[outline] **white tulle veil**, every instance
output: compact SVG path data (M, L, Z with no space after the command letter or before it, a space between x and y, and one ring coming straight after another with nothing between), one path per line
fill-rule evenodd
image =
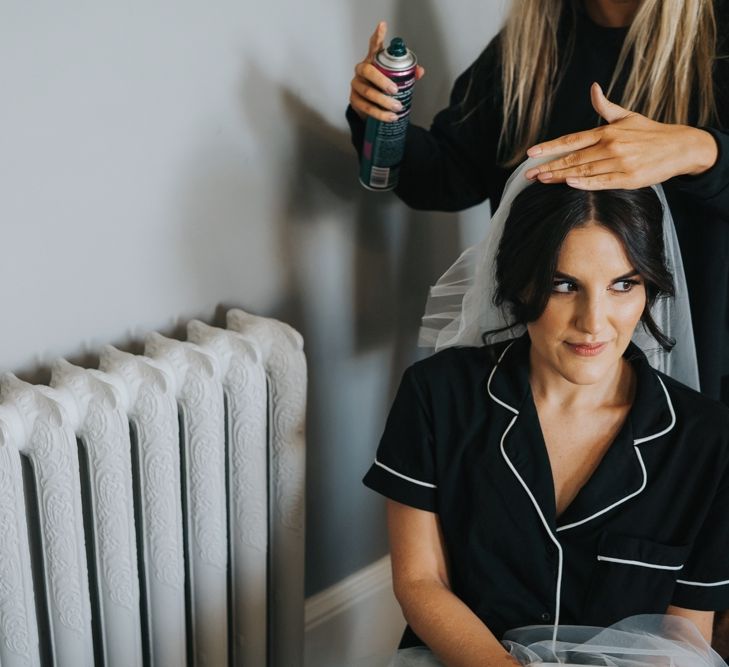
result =
M555 639L552 626L546 625L527 626L508 631L501 640L508 653L520 664L529 667L582 667L591 666L612 667L727 667L722 657L712 649L692 622L679 616L648 614L629 617L605 628L573 625L559 626ZM444 667L443 663L426 647L400 649L392 658L387 667Z
M498 247L513 199L532 183L523 176L528 169L547 160L531 158L521 164L507 181L499 208L494 213L484 238L477 244L465 250L430 290L420 332L419 345L439 349L452 346L481 346L483 333L509 327L504 331L489 337L489 342L496 342L522 335L524 327L508 321L507 314L493 303L495 288L495 261ZM667 266L674 278L675 298L657 298L651 310L653 319L663 333L677 342L670 353L666 352L641 323L636 329L633 340L645 353L653 367L694 388L699 388L696 356L685 276L673 221L662 187L653 185L663 207L663 231Z

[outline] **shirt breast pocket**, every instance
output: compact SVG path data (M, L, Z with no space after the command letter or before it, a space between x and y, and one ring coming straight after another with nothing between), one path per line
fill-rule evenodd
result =
M639 538L606 532L599 539L596 559L586 593L583 623L593 625L608 625L631 615L646 613L664 613L671 602L676 581L691 550L691 545L669 545Z

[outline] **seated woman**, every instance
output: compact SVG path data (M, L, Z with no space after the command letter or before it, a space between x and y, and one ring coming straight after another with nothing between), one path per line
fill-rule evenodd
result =
M510 341L478 347L451 347L413 365L404 374L373 464L363 482L386 497L394 590L408 624L400 648L427 646L448 666L514 664L514 659L499 640L512 628L549 623L557 640L560 625L608 626L636 614L669 614L690 619L710 642L713 611L729 608L729 409L653 369L631 338L637 327L645 327L664 350L672 345L651 316L651 305L673 294L673 282L664 257L661 202L653 189L593 192L536 183L514 198L497 250L495 300L526 333Z

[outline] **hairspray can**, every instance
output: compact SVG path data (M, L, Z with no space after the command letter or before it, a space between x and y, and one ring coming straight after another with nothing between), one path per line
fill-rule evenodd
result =
M407 48L405 43L400 37L394 37L388 48L380 50L375 56L374 65L397 84L398 92L393 96L403 105L396 121L384 122L367 117L360 169L360 181L365 188L373 190L390 190L397 186L400 164L402 160L410 112L417 60L415 54Z

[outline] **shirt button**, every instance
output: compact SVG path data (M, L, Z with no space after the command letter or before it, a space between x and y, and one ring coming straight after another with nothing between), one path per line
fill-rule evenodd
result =
M551 620L551 616L550 613L546 612L543 612L540 617L541 621L545 622L549 622Z

